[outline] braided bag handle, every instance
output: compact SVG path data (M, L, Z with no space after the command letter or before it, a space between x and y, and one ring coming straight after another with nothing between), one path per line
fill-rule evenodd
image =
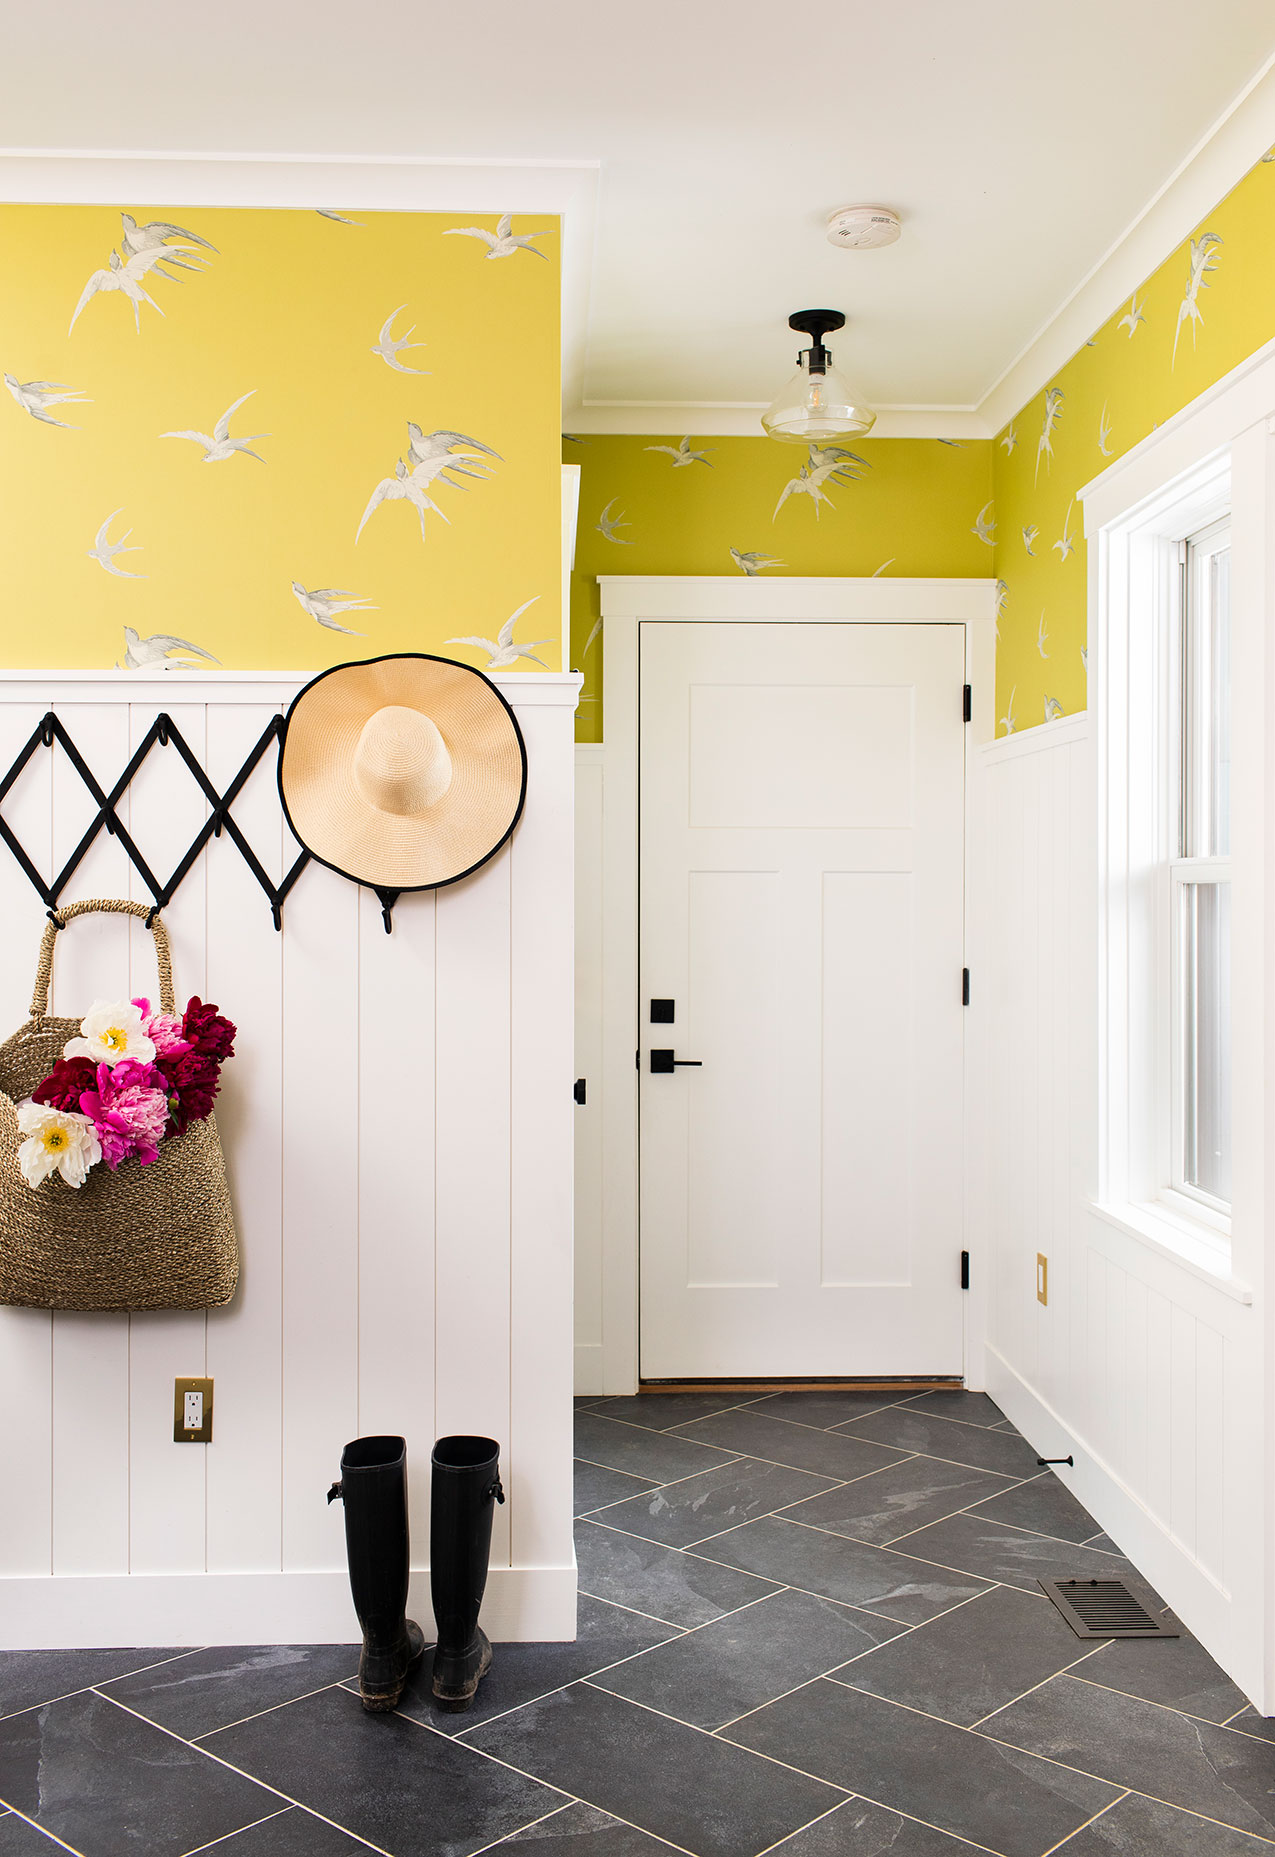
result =
M54 948L58 932L77 916L89 913L125 914L137 917L149 926L155 943L159 981L160 1005L165 1014L173 1014L176 1010L170 950L166 929L152 906L125 900L88 900L62 907L51 913L42 939L37 974L30 1012L32 1018L37 1024L47 1016Z

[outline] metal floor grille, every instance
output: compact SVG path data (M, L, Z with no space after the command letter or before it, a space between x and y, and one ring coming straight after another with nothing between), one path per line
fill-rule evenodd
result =
M1122 1579L1089 1579L1038 1580L1039 1587L1058 1609L1080 1639L1128 1638L1178 1638L1181 1632L1177 1626L1148 1612Z

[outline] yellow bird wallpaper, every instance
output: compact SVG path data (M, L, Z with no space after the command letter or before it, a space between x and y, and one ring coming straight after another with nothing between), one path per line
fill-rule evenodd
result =
M404 650L435 652L484 668L555 669L561 665L559 231L556 219L225 208L142 207L0 205L0 372L0 509L7 574L3 659L12 668L135 669L159 664L310 673L342 660Z

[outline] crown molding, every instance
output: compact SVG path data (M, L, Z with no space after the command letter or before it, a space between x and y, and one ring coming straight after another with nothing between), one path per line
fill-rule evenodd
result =
M761 416L768 403L674 402L632 401L617 402L589 401L570 403L564 393L563 430L573 435L663 435L688 433L696 437L734 436L762 437ZM880 408L870 438L926 437L959 440L990 438L993 434L982 415L973 407L922 407L894 406Z

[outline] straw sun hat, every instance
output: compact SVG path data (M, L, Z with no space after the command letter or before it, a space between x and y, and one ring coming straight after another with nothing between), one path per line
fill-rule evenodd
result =
M514 712L491 681L470 666L423 654L402 654L340 665L319 675L298 694L289 709L279 767L280 794L289 824L299 841L320 862L357 882L382 890L406 891L448 885L478 868L509 839L524 807L527 773L525 745Z

